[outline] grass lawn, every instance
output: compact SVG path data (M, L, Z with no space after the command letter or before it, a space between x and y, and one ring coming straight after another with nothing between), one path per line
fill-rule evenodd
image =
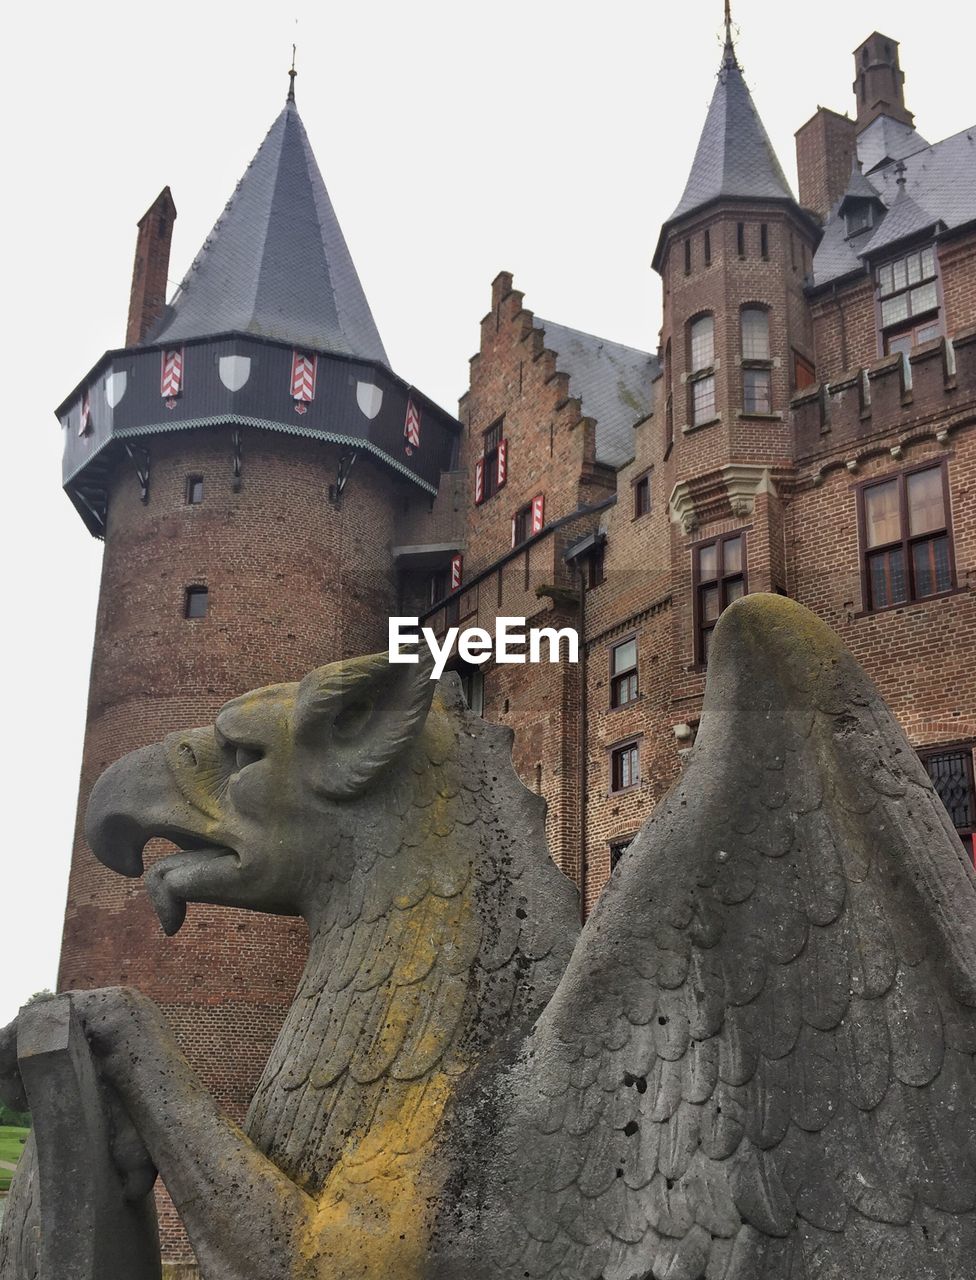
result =
M0 1126L0 1161L8 1163L16 1163L23 1150L23 1144L21 1139L26 1138L29 1130L24 1128L4 1126ZM12 1176L11 1171L0 1168L0 1191L8 1190Z

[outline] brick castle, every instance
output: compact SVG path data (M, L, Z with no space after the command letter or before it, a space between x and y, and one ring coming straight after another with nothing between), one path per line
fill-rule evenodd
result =
M514 730L514 762L525 783L547 798L550 852L592 905L616 860L677 774L698 726L711 628L723 608L747 591L785 592L827 619L875 680L925 760L969 851L976 826L976 690L971 659L976 607L976 130L931 144L913 128L896 41L874 32L855 53L855 117L822 108L797 132L798 198L792 193L750 97L730 36L683 196L661 231L653 261L663 283L663 324L656 352L639 351L535 317L507 273L497 276L456 420L391 370L298 114L293 91L173 300L164 299L175 205L167 187L140 221L125 349L106 353L57 411L65 433L65 487L90 531L106 541L78 813L96 777L113 759L174 729L208 721L230 696L345 656L386 648L389 614L418 614L438 632L453 624L491 627L499 614L579 629L579 665L458 667L473 706ZM93 861L78 820L59 979L62 988L133 982L161 1004L202 1076L232 1115L242 1115L305 960L302 922L193 906L178 937L164 940L143 892ZM167 1256L174 1263L191 1257L172 1216L163 1216Z

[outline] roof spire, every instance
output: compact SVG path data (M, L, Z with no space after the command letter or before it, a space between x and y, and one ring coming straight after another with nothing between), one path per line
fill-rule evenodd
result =
M296 52L296 46L293 42L293 54L291 67L288 74L290 81L289 89L286 100L288 102L295 103L295 80L298 74L295 68Z
M724 11L725 39L723 63L723 67L733 67L738 65L734 46L732 31L731 0L725 0Z

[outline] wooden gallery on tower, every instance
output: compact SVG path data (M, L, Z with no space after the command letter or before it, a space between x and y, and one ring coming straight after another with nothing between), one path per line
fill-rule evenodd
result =
M913 127L895 40L875 32L855 51L855 117L821 108L796 132L799 196L790 190L728 40L685 189L658 237L653 262L663 285L663 325L655 352L636 350L535 316L505 271L497 276L456 418L391 369L297 109L293 90L171 302L164 297L175 208L167 187L140 221L125 348L107 352L61 405L65 488L91 534L105 541L78 814L98 774L119 755L188 725L209 722L226 699L334 660L387 648L387 617L415 613L438 632L514 616L580 631L580 663L461 669L468 702L488 719L511 726L519 776L547 799L549 849L591 906L619 856L678 773L699 721L712 627L725 606L749 591L783 592L824 617L872 677L924 760L966 847L973 851L976 684L971 665L976 619L976 127L931 143ZM163 938L143 890L94 861L78 820L58 982L65 988L134 983L162 1005L191 1061L230 1113L243 1115L305 962L303 922L195 905L176 939ZM192 1257L172 1215L162 1218L167 1259Z

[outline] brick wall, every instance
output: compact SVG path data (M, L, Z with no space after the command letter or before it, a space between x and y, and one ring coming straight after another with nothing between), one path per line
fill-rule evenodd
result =
M829 211L845 192L850 177L856 149L856 125L854 121L827 108L819 107L815 115L795 134L799 203L814 212L821 220L825 220Z

